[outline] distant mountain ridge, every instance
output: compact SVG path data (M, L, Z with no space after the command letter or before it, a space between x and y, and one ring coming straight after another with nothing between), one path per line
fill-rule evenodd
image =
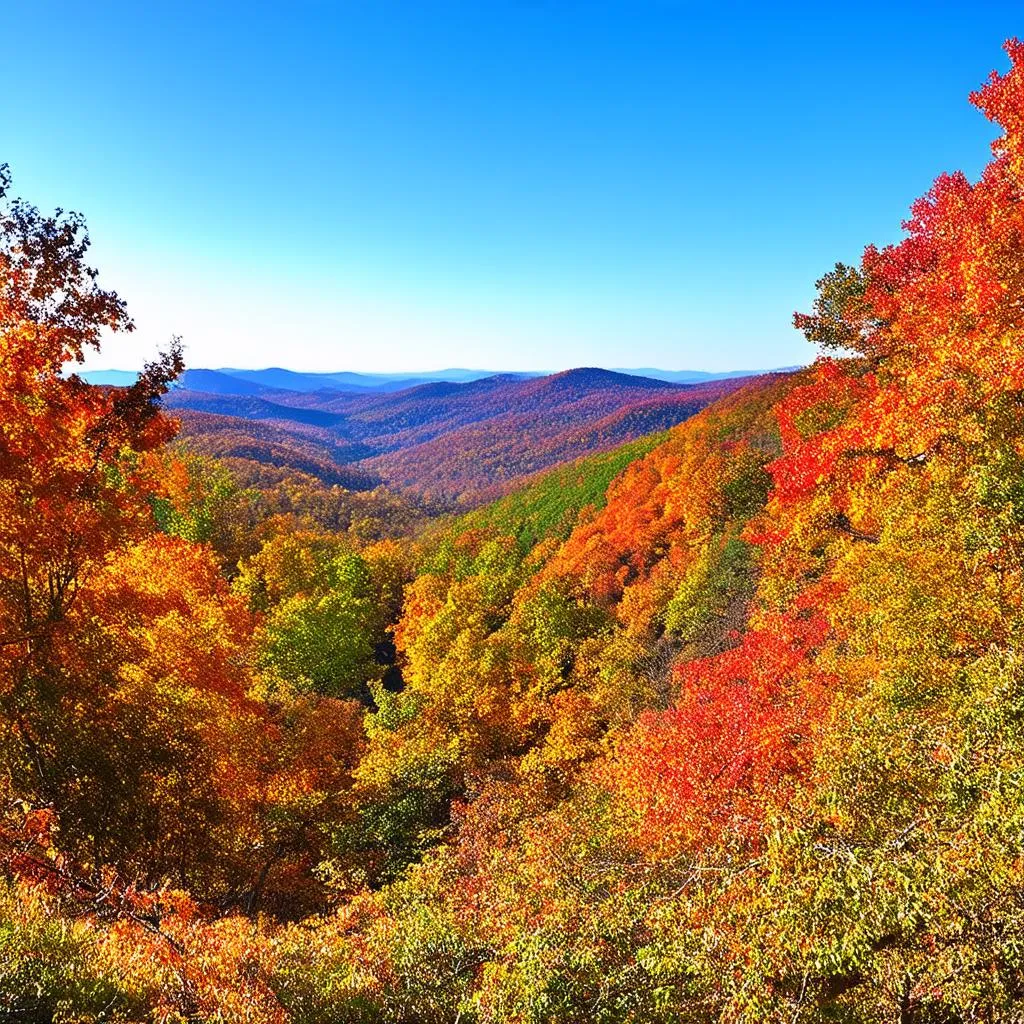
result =
M292 465L306 473L314 463L332 468L316 474L326 481L344 474L406 490L443 505L474 503L513 488L519 479L561 462L608 449L641 436L673 426L744 382L740 377L683 384L595 367L583 367L548 375L494 374L461 381L428 380L394 390L384 387L349 389L321 387L305 391L268 387L259 381L300 383L311 376L276 370L236 378L222 371L191 370L163 401L171 411L182 411L183 442L208 454L253 460L275 466Z
M637 376L662 380L675 383L695 383L760 376L772 373L789 372L802 368L795 365L769 369L755 370L739 370L720 372L712 372L687 370L671 371L654 368L635 368L631 369L615 368L615 372Z
M486 378L499 377L522 380L553 376L558 373L497 371L454 368L425 372L392 373L326 372L300 372L277 366L263 369L199 368L186 370L177 386L188 390L219 394L258 395L268 392L289 391L306 394L327 391L347 394L395 392L430 383L469 383ZM688 384L755 376L775 370L713 372L694 370L663 370L655 368L614 368L605 372L666 382ZM110 369L85 371L79 375L94 385L128 386L138 377L135 371ZM784 367L789 371L798 367Z

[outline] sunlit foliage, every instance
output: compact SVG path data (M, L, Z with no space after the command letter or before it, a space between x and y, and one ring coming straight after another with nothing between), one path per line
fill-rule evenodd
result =
M128 327L123 305L85 270L82 223L12 203L4 221L0 441L0 853L0 1009L15 1019L532 1024L747 1021L962 1022L1020 1020L1024 1000L1024 667L1019 649L1024 575L1024 45L1010 42L1011 70L991 78L973 101L1004 130L979 181L944 175L912 209L903 240L826 274L813 310L795 321L825 353L809 370L754 380L667 432L558 469L490 506L403 539L295 514L263 514L217 462L178 458L164 447L174 429L153 403L180 366L175 349L123 394L90 388L62 371L106 325Z

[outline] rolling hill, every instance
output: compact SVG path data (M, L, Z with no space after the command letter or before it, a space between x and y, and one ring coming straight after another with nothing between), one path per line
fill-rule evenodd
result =
M185 388L174 389L165 399L167 408L181 412L185 438L190 447L213 454L291 466L331 482L342 477L384 483L448 505L474 503L502 494L520 478L568 460L606 449L678 423L740 384L739 379L684 385L596 368L582 368L542 377L502 374L464 382L434 381L397 391L361 392L274 390L249 381L238 381L245 393L194 389L199 382L220 390L226 376L212 371L189 371Z

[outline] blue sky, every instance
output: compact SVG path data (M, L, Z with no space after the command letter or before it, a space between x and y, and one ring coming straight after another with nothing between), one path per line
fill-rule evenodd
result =
M57 3L35 0L5 9L0 157L14 169L16 192L45 207L61 205L87 214L102 280L127 297L139 330L127 339L113 339L89 367L135 368L174 332L184 335L190 365L393 371L459 366L551 370L583 365L708 369L757 368L805 362L814 355L790 325L792 310L810 305L814 279L838 259L855 261L865 243L894 241L909 204L943 170L981 171L994 132L966 98L992 68L1005 68L1002 39L1024 33L1024 10L1019 3L700 4L657 0L507 0L250 3Z

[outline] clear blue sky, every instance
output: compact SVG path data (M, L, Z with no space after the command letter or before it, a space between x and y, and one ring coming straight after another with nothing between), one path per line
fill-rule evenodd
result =
M56 3L34 0L4 8L0 156L13 166L16 191L42 206L80 208L89 219L100 278L127 297L140 330L127 341L114 341L89 366L135 368L173 332L184 334L190 365L392 371L461 366L535 370L587 365L714 369L769 367L807 361L812 353L790 325L792 310L809 306L815 278L837 259L855 260L867 241L893 241L909 204L942 169L979 173L994 132L966 99L992 68L1005 68L1004 37L1024 34L1024 7L1017 3L702 4L653 0L507 0L244 3Z

